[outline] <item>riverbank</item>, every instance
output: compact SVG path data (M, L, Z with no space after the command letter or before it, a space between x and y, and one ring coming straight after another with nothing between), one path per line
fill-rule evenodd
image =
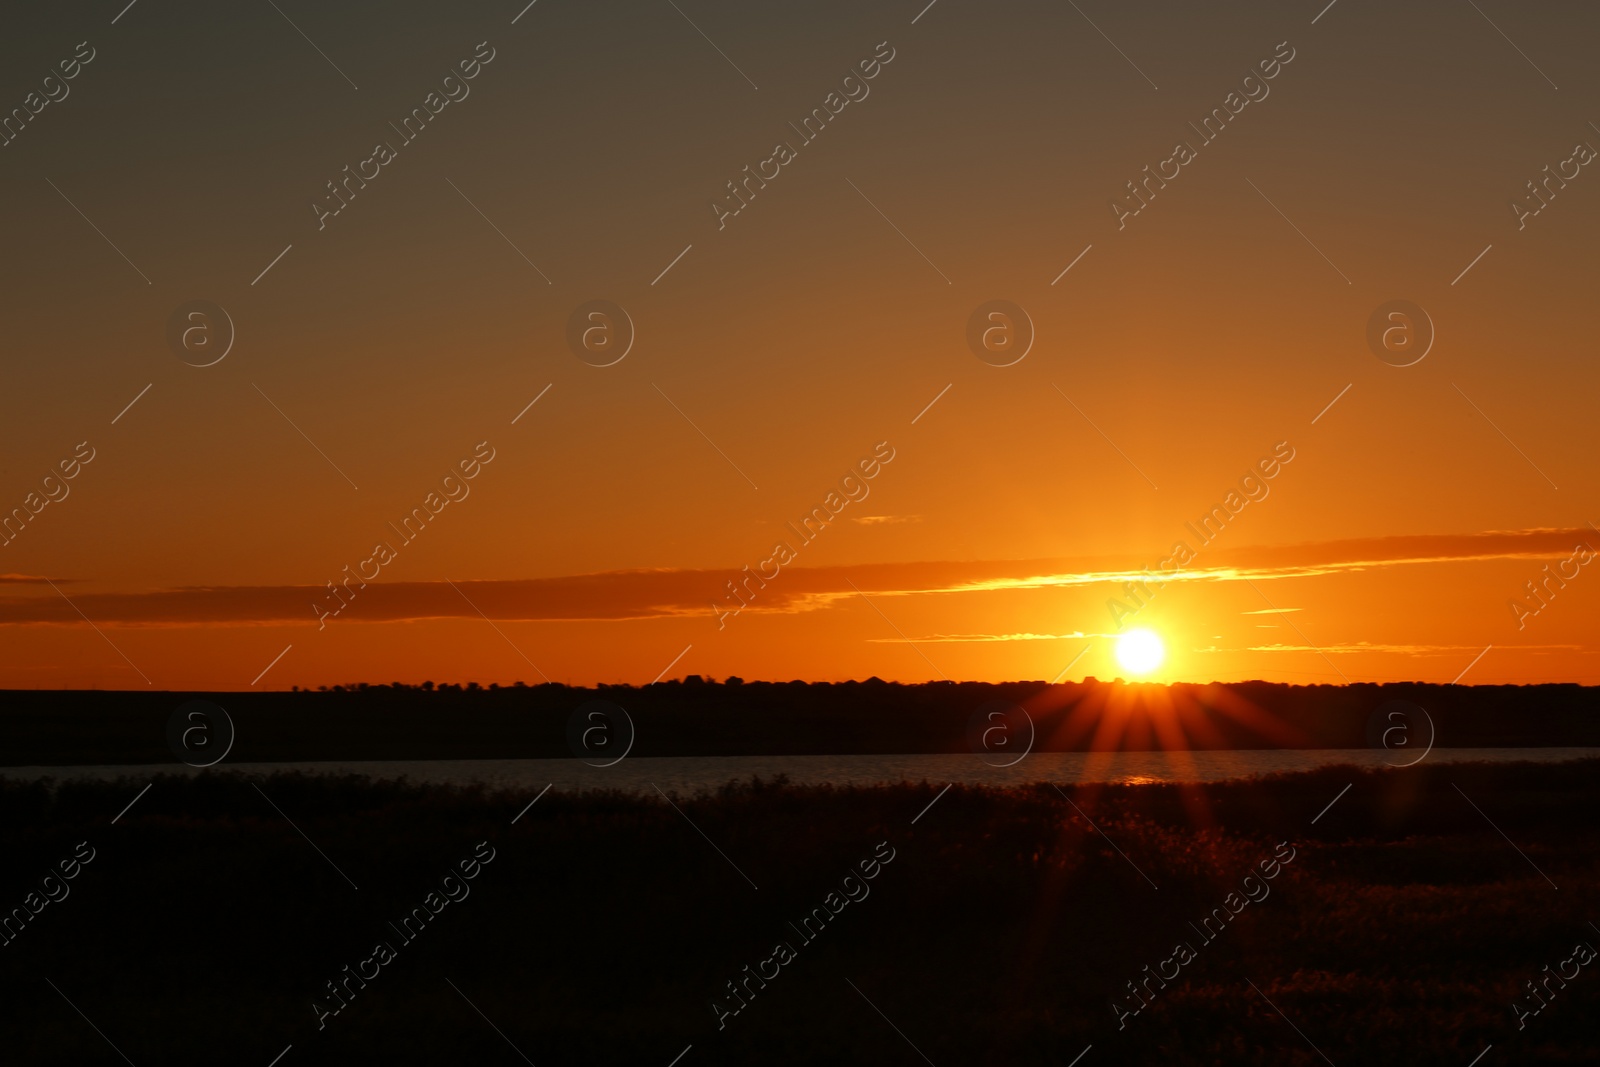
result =
M1097 1062L1285 1064L1332 1062L1468 1063L1491 1043L1496 1063L1582 1062L1600 1048L1587 1019L1600 1000L1583 971L1530 1017L1524 983L1589 939L1600 856L1600 760L1555 764L1429 764L1381 771L1344 768L1207 785L838 788L749 781L690 796L440 787L337 776L212 774L135 783L0 783L5 907L50 897L5 946L0 986L10 1005L0 1038L21 1063L85 1063L110 1051L65 998L136 1063L269 1062L290 1045L289 1062L521 1062L511 1044L535 1062L668 1063L692 1045L683 1063L913 1063L907 1039L936 1063L1068 1063L1088 1046ZM401 919L441 895L425 935L368 979L360 971ZM83 842L94 854L63 892L44 878ZM494 854L465 889L440 882L464 854ZM1182 942L1193 952L1174 978L1164 966ZM862 858L893 855L867 878ZM1264 858L1280 864L1258 891Z

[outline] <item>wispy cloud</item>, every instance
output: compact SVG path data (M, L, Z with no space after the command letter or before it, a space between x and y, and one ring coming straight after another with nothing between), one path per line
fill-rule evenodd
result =
M1063 634L1043 634L1027 632L1004 634L936 634L912 638L915 643L980 643L1018 641L1064 640L1118 636L1111 634L1093 634L1078 632ZM870 638L868 643L884 643L899 644L904 642L899 638Z
M1214 646L1199 650L1207 652L1270 652L1343 654L1384 653L1414 655L1442 655L1481 651L1475 645L1395 644L1356 642L1319 646L1285 644L1281 643L1241 648L1222 648ZM1584 646L1572 644L1515 646L1517 651L1583 651Z
M0 574L0 585L10 584L29 585L37 585L42 586L47 585L50 580L42 576L14 573ZM74 581L73 579L57 578L53 580L59 585Z
M477 617L473 605L497 621L605 621L700 616L713 620L727 580L740 578L734 568L694 570L661 568L526 579L457 581L471 605L445 581L376 581L359 589L339 624ZM791 613L826 609L859 593L883 597L1079 587L1148 579L1152 575L1126 559L1075 559L936 561L786 568L759 590L749 611ZM1570 555L1577 543L1600 543L1592 530L1537 529L1460 535L1427 535L1336 541L1294 545L1207 549L1188 566L1162 575L1170 582L1221 582L1319 576L1384 568L1512 559L1555 559ZM327 602L326 585L295 586L207 586L124 592L78 592L72 601L99 624L168 626L315 623L314 604ZM0 585L17 591L0 596L0 624L81 624L81 615L62 598L31 589L45 579L26 575L0 576ZM1078 635L939 635L928 640L1049 640ZM1246 614L1283 614L1300 609L1287 608Z

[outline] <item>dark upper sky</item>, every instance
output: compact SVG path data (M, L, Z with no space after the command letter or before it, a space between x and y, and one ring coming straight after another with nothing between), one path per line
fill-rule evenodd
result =
M1141 625L1166 641L1162 678L1450 679L1491 644L1473 680L1598 680L1595 596L1576 545L1600 518L1592 461L1594 239L1600 210L1594 8L1582 4L1144 3L677 3L215 4L112 0L13 15L0 48L4 217L5 354L0 402L0 504L6 511L0 686L281 686L373 678L648 680L661 670L768 677L1042 677L1116 674L1115 635ZM1146 567L1172 580L1157 596L1123 584ZM812 539L790 526L820 505L829 523Z

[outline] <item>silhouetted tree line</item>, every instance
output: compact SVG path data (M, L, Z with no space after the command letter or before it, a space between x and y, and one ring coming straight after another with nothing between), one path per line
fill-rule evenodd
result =
M166 721L190 699L210 700L227 711L237 730L230 762L355 759L527 758L568 756L567 721L593 700L624 708L636 731L635 756L971 752L973 717L987 708L1015 704L1032 720L1033 751L1081 751L1093 748L1152 749L1172 746L1179 735L1189 747L1222 749L1406 747L1600 746L1600 688L1568 684L1467 686L1408 683L1301 686L1263 682L1158 685L1095 680L1051 685L1041 681L893 683L876 679L841 682L710 680L695 675L645 686L538 684L354 684L309 691L242 693L19 691L0 694L0 762L10 765L167 761ZM1026 721L1014 713L1006 720L1017 744L1025 743Z

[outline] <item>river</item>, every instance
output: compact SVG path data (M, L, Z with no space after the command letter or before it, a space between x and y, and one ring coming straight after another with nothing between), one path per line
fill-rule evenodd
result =
M655 790L688 794L756 776L769 780L781 774L795 784L871 785L904 781L1003 786L1029 782L1100 783L1212 782L1344 764L1367 768L1401 765L1417 757L1380 748L1096 753L1033 753L1011 766L993 766L980 756L961 754L650 757L626 758L609 767L592 767L577 759L507 759L274 763L223 763L212 770L254 774L288 771L408 779L417 783L481 784L491 788L543 789L547 784L563 791L611 789L649 793ZM176 762L150 765L30 766L0 768L0 778L11 780L149 780L158 774L201 773ZM1439 748L1426 754L1427 762L1553 762L1600 757L1600 748Z

